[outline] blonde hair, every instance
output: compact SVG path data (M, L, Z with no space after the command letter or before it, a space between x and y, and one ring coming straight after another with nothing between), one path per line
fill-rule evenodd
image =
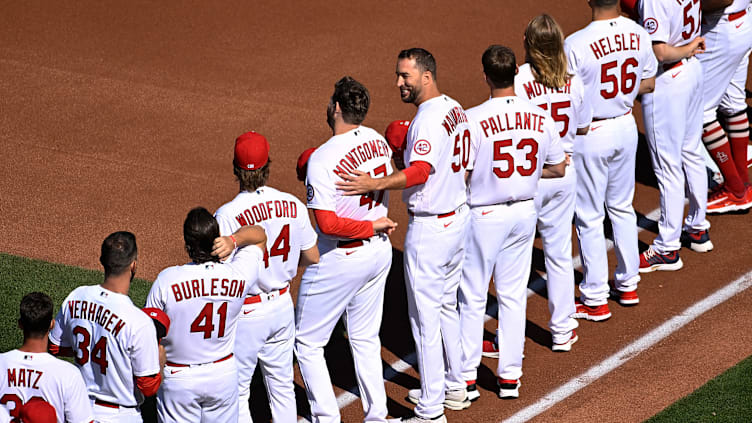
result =
M567 70L567 61L564 49L564 37L561 29L556 21L550 15L543 14L531 19L525 31L525 38L526 60L531 63L537 81L550 88L559 88L564 86L571 77Z

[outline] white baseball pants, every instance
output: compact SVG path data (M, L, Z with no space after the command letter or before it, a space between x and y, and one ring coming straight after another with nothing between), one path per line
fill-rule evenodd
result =
M466 205L461 205L452 216L440 218L436 216L410 216L404 247L404 263L409 314L411 327L415 343L421 387L421 396L414 414L426 418L432 418L443 413L443 403L446 390L464 389L466 385L462 375L462 354L460 342L460 324L457 306L457 298L462 269L468 212Z
M493 275L498 303L498 341L504 352L499 355L498 376L505 379L519 379L522 374L522 358L525 338L527 287L530 271L537 215L534 201L529 200L508 204L472 207L462 273L460 313L462 325L461 340L463 355L462 377L466 380L477 380L477 369L481 361L483 324L489 280Z
M702 67L698 59L692 58L682 64L664 72L660 70L655 82L655 89L653 93L642 95L643 119L654 172L656 176L660 193L660 205L661 213L658 223L658 235L653 242L653 248L659 253L664 254L681 249L680 239L684 212L685 182L686 177L686 192L689 199L689 209L685 224L686 228L693 232L709 229L710 225L706 218L708 184L703 151L704 147L701 141L702 129L702 100L701 96L703 80Z
M157 395L157 407L158 419L160 423L182 423L186 422L225 423L236 423L238 419L238 402L237 371L235 359L232 357L224 361L188 367L173 367L166 364L163 374L163 380Z
M353 357L358 385L366 422L385 422L387 414L386 396L384 386L379 333L382 318L385 285L392 259L391 244L386 236L372 238L362 246L353 248L336 248L336 242L319 238L319 248L321 255L319 263L308 267L302 276L296 311L296 328L295 351L311 409L311 416L314 423L341 423L339 408L332 386L324 354L324 349L338 320L342 317L346 327Z
M293 379L294 315L294 307L289 291L284 294L269 301L244 305L237 323L235 347L235 353L238 369L239 407L239 423L252 423L249 407L250 383L256 367L259 363L262 372L272 414L272 418L275 423L293 423L297 421L297 414Z
M607 211L612 224L617 264L615 275L616 288L625 291L635 290L639 281L639 255L635 213L632 204L634 194L637 139L637 129L632 113L623 116L593 122L587 135L579 137L575 140L574 160L578 182L576 191L575 224L580 243L580 249L584 272L584 278L580 285L581 300L588 306L605 305L609 297L609 276L607 252L603 223Z
M141 411L137 408L124 408L126 407L114 408L100 405L96 405L94 400L92 398L91 403L92 409L96 422L107 423L142 423Z
M538 212L537 227L541 237L545 259L546 277L549 310L551 317L548 323L554 343L565 343L570 339L572 330L578 327L578 321L570 317L575 311L574 272L572 257L572 223L574 214L577 178L574 163L566 167L565 177L541 179L538 188L538 194L535 199L536 208Z
M749 61L750 49L744 55L735 72L731 79L730 83L722 97L718 109L724 115L731 116L747 109L746 96L746 85Z

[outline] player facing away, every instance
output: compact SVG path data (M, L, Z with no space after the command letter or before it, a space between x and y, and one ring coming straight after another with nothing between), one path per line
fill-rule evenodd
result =
M635 162L638 137L632 107L637 95L652 91L657 64L647 32L634 22L620 15L618 0L590 0L593 21L589 25L569 36L565 41L569 72L581 76L593 113L593 119L588 134L574 145L574 161L578 180L575 207L575 221L585 276L580 286L582 304L577 304L574 317L603 322L612 315L608 307L609 289L609 271L603 223L607 211L612 224L617 264L615 275L615 292L621 304L634 305L639 301L636 290L639 279L639 256L635 213L632 205L635 180Z
M397 225L387 217L388 193L376 191L357 197L343 196L335 186L339 174L356 170L383 176L391 172L390 158L391 150L382 136L372 129L361 125L366 116L370 103L369 93L361 83L346 75L336 83L327 107L327 121L334 135L312 153L307 163L307 207L313 210L319 233L318 248L321 254L319 262L308 267L302 277L296 309L296 329L295 350L310 406L312 422L340 422L339 408L333 390L324 356L324 349L338 320L342 318L347 331L355 366L356 377L366 421L386 422L387 410L381 359L380 330L386 279L392 262L392 248L388 236Z
M436 80L436 63L432 54L420 47L399 52L396 69L397 83L402 101L416 105L418 110L409 127L403 159L407 167L387 175L374 177L359 171L341 174L342 181L337 183L346 195L357 195L384 190L403 189L403 200L407 204L409 220L405 241L404 266L411 328L416 345L421 389L408 392L408 399L417 404L413 416L405 417L404 422L445 422L443 407L461 411L470 406L465 383L461 373L461 346L457 341L460 335L457 301L468 216L466 201L465 171L470 161L471 130L467 117L460 103L439 92Z
M316 245L316 235L310 223L305 205L292 195L275 189L266 185L270 172L269 143L263 135L250 131L235 140L233 167L240 191L234 199L220 207L215 214L222 235L229 236L244 225L258 225L265 229L267 240L263 266L260 270L258 283L245 300L238 322L234 353L238 369L239 407L239 422L248 423L252 421L249 408L250 383L258 362L261 369L267 390L274 422L295 422L297 418L293 379L294 307L290 292L290 281L297 275L298 266L305 266L318 262L319 255Z
M73 356L86 384L95 418L99 422L142 422L139 405L145 396L155 395L162 381L163 348L158 345L155 327L148 315L134 305L128 296L129 288L137 267L137 248L135 236L129 232L120 231L110 234L102 243L100 261L104 268L104 281L101 285L81 286L73 290L64 301L56 318L56 323L50 334L51 352Z
M164 370L164 380L157 397L157 414L160 422L238 422L238 397L237 370L234 355L236 325L245 299L257 286L259 270L263 265L263 253L266 243L266 236L261 226L244 226L232 235L220 238L219 226L215 218L203 207L196 207L189 212L184 222L183 231L186 252L191 259L190 263L167 268L158 275L147 297L146 306L163 310L170 318L170 331L163 340L167 360ZM219 261L232 253L235 246L239 248L228 262Z
M18 325L23 332L23 343L21 347L0 355L0 369L3 373L0 379L0 407L8 411L14 422L20 422L25 408L34 406L30 404L32 399L40 399L53 406L56 418L52 420L61 423L85 423L92 422L94 417L85 384L81 374L75 366L67 362L57 359L48 353L48 335L54 324L53 317L53 303L49 296L40 292L33 292L24 296L20 304L20 314Z
M548 111L555 123L563 149L568 157L565 175L561 178L545 178L540 180L535 200L538 213L537 228L542 240L545 262L548 302L551 318L548 322L552 337L552 351L569 351L578 338L575 329L579 324L570 316L575 312L574 273L572 258L572 222L574 214L577 179L575 167L571 160L574 150L574 143L583 141L580 136L587 134L592 117L592 111L585 99L584 85L578 75L568 73L563 34L558 24L551 16L543 14L531 19L525 31L524 44L527 58L515 78L515 91L517 95Z
M681 246L685 191L689 199L689 210L684 224L685 238L692 239L691 248L702 253L714 248L708 234L709 222L705 219L708 183L703 148L700 140L702 131L702 66L694 54L703 53L704 40L700 35L700 3L694 0L673 1L663 0L641 0L637 8L641 22L651 38L653 51L659 63L654 92L644 94L641 99L645 132L660 193L660 205L661 213L658 223L658 235L649 248L640 255L640 272L651 272L655 270L679 270L683 265L679 253Z
M516 96L514 84L517 67L514 53L507 47L492 44L482 55L485 79L492 95L489 100L466 111L475 131L471 143L473 161L469 162L468 199L470 219L460 286L460 316L462 324L463 372L464 379L474 382L481 359L483 320L489 281L493 275L498 302L499 342L504 351L498 362L499 398L517 398L519 393L526 320L527 283L530 271L537 216L535 198L540 177L564 177L566 159L554 121L544 110Z
M746 112L747 108L745 90L750 50L752 46L752 23L749 11L750 0L737 0L715 1L702 1L703 12L701 32L705 40L706 52L697 56L702 64L704 78L702 99L704 108L702 140L723 175L724 184L710 195L707 206L708 213L723 213L749 209L752 205L752 190L750 186L747 165L747 147L749 140L749 122ZM719 115L726 128L718 120Z

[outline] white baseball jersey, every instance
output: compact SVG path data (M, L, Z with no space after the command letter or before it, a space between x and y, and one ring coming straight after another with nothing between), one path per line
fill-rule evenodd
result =
M654 0L649 1L639 1L638 12L641 18L641 23L650 36L653 42L662 42L675 47L685 46L701 34L701 19L700 2L696 0Z
M592 118L592 110L585 101L585 91L580 77L576 74L571 77L563 87L554 89L547 87L536 81L530 63L526 63L519 67L518 73L515 77L515 94L548 111L556 124L564 151L572 154L577 128L585 128L590 125Z
M388 191L373 192L360 196L343 196L341 190L336 189L335 182L341 180L338 175L358 170L365 172L376 178L386 176L392 173L391 160L392 151L388 144L380 134L371 128L360 126L341 135L335 135L315 150L309 159L307 173L307 192L308 208L335 212L340 217L363 221L372 221L386 216L389 198ZM319 234L323 237L330 238L327 234Z
M617 117L629 113L638 94L640 81L657 75L657 61L654 55L650 37L644 29L632 20L623 17L613 19L592 21L589 25L569 36L565 41L565 51L567 52L569 72L580 76L589 96L588 100L593 111L593 117L600 119Z
M554 121L544 110L517 96L491 98L482 104L468 110L467 114L473 124L475 133L471 146L475 160L468 184L468 202L471 207L504 203L511 201L528 200L535 197L542 169L544 164L558 164L566 159Z
M138 405L134 377L151 376L160 373L158 345L154 325L149 317L141 310L134 305L128 296L110 291L98 285L92 286L81 286L72 291L64 301L56 318L56 324L50 334L50 340L61 347L72 347L76 355L75 361L80 370L90 395L97 399L133 408Z
M470 125L464 110L460 104L444 94L421 103L408 131L404 159L406 164L416 161L428 162L432 167L428 180L423 184L403 189L403 200L407 204L408 210L417 215L421 214L434 215L446 213L454 210L466 202L465 182L464 175L466 169L472 161Z
M253 192L242 191L232 200L218 209L215 215L220 227L220 233L224 236L230 235L244 225L260 225L267 233L267 248L264 254L264 266L260 269L258 283L250 291L250 296L283 288L296 276L301 250L309 249L316 245L317 238L309 219L305 205L292 195L264 185Z
M736 13L746 9L749 6L750 2L749 0L733 0L730 5L723 9L723 14L727 14Z
M147 297L146 306L162 309L169 316L171 324L169 334L162 340L168 361L180 364L198 364L209 363L225 357L233 352L236 322L245 298L257 283L259 270L263 265L263 252L255 246L247 246L238 250L229 262L220 263L210 262L199 264L192 263L170 267L160 272Z
M88 423L94 419L87 390L80 372L74 365L58 359L47 353L31 353L18 350L12 350L1 355L6 367L3 383L0 387L0 405L6 407L11 415L17 419L21 406L34 397L39 397L43 399L55 408L58 423Z

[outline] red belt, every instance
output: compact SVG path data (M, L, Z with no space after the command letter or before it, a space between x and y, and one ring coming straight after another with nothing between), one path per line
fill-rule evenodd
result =
M97 405L112 408L117 409L121 407L126 408L136 408L136 406L124 406L114 403L98 399L95 399L93 404Z
M684 60L679 60L679 61L671 63L664 64L663 67L664 72L668 71L672 69L677 68L682 66L684 62Z
M450 212L436 215L437 218L444 218L452 216L456 214L456 211L452 211ZM414 217L415 216L412 212L408 211L408 213L409 215Z
M744 10L734 13L732 13L728 15L728 19L729 21L733 21L738 19L746 15L746 10Z
M364 240L360 239L356 239L358 240L342 241L338 241L337 246L337 248L355 248L364 245Z
M601 121L612 119L619 117L624 116L631 114L632 110L630 108L626 113L620 116L613 117L597 118L593 117L592 122L596 122Z
M173 367L190 367L193 365L187 364L183 364L175 363L168 361L167 360L166 365ZM210 364L222 362L227 360L233 357L233 353L230 353L230 354L224 357L209 363L201 363L204 364Z
M261 295L265 295L263 294L257 294L259 295L249 296L251 297L246 297L244 301L244 304L253 304L257 303L262 302L262 300ZM282 295L286 293L289 287L290 286L286 286L278 291L278 295Z

